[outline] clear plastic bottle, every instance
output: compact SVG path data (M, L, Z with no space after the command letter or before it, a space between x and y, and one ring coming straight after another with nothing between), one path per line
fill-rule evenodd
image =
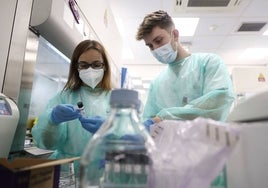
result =
M153 163L152 156L152 152L155 151L155 146L154 142L142 124L141 124L138 116L137 107L139 105L138 94L135 90L118 89L112 91L110 100L111 110L112 108L110 115L101 127L95 134L88 144L81 158L80 167L80 178L79 187L82 188L133 188L139 188L154 187L151 185L153 178L152 167Z

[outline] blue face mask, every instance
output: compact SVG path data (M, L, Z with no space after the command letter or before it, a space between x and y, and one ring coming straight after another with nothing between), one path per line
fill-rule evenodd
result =
M151 52L155 58L159 61L164 64L168 64L174 62L177 56L177 50L175 50L173 49L171 43L171 39L168 43L156 49L151 51Z

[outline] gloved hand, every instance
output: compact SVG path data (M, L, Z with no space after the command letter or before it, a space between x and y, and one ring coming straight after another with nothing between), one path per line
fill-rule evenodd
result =
M83 117L83 116L79 118L79 120L81 123L83 128L90 132L94 134L99 128L103 123L105 120L105 119L99 116L95 116L90 118L91 117Z
M145 121L144 120L143 124L147 130L149 133L150 131L150 126L154 124L155 122L151 119L149 119Z
M80 112L81 111L73 106L74 105L68 104L60 104L53 108L50 118L53 123L58 124L67 121L73 120L81 116Z

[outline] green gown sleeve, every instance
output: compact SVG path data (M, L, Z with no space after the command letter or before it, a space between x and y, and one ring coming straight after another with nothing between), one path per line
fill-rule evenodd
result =
M39 116L37 123L32 129L32 132L36 146L40 148L54 150L60 147L65 142L67 135L67 127L66 122L61 123L57 125L54 124L50 122L50 117L51 111L57 104L61 104L63 102L61 99L60 94L57 94L55 97L50 100L46 107L46 109L44 113Z

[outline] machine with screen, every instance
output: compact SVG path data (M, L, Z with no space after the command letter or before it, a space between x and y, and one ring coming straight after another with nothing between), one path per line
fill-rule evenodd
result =
M13 101L4 95L5 94L0 93L0 141L0 157L3 158L8 158L11 146L14 136L17 126L19 119L19 111L17 106L14 101Z
M0 115L11 115L11 112L8 105L7 104L5 100L0 98Z

